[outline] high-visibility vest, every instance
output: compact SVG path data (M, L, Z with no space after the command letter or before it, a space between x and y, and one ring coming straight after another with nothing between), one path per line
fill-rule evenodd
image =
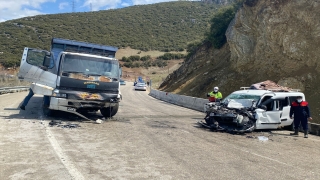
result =
M213 91L209 93L210 97L217 99L222 99L222 93L220 92L215 93L214 91Z

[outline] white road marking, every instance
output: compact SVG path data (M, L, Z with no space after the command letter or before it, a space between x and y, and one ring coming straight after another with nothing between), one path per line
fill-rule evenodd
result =
M47 125L45 125L45 129L46 135L50 143L53 148L54 152L56 153L59 158L61 162L65 167L71 176L73 180L84 180L85 178L72 162L69 158L63 151L63 149L58 142L54 136L50 129ZM39 114L40 116L39 118L42 122L43 118L43 113L41 110Z
M252 152L249 151L241 148L236 148L238 147L233 146L233 148L241 151L247 153L257 156L261 158L269 160L280 164L294 168L299 169L303 171L305 171L305 169L289 164L275 159L265 156ZM309 172L313 173L315 172L311 171Z

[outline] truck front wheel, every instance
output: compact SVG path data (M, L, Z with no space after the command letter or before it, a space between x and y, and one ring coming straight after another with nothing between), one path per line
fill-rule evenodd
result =
M111 107L101 108L100 111L103 116L107 118L110 117L114 116L117 112L119 107L119 103L115 104L117 105Z

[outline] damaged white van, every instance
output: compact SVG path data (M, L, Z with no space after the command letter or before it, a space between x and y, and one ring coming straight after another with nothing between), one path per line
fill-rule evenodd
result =
M264 90L245 88L241 90L233 92L220 102L206 103L206 113L205 122L199 122L200 124L213 130L222 130L230 132L250 132L256 129L276 129L280 127L285 127L289 129L293 129L293 120L289 116L291 104L298 96L302 96L305 101L305 95L298 90L282 91L281 92L273 90Z

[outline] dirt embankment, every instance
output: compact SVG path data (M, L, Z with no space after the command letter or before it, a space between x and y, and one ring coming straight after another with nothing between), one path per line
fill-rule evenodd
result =
M235 18L229 26L226 34L228 41L224 47L218 50L208 46L208 43L201 46L195 54L189 59L176 71L167 77L166 81L162 84L161 89L187 95L202 97L215 86L219 86L221 91L225 96L243 86L248 86L256 82L260 82L269 79L274 81L281 85L301 89L305 94L310 104L315 122L320 122L319 116L320 112L319 106L320 102L320 83L319 79L320 75L320 36L320 1L298 0L247 0L237 14Z

